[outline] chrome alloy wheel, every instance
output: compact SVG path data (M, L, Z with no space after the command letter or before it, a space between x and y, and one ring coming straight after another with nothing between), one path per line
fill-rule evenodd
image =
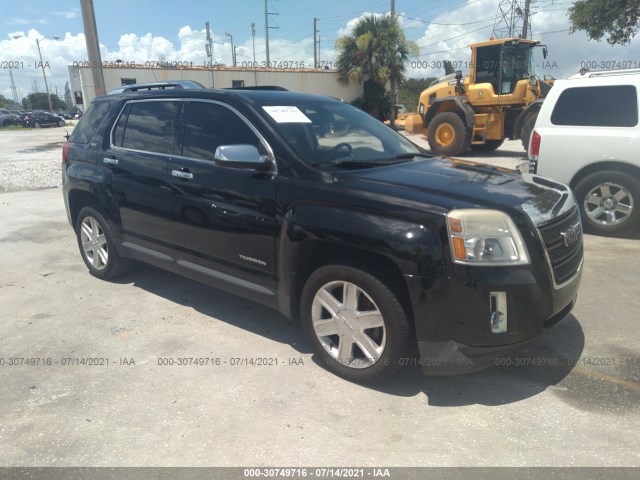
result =
M363 289L352 283L341 281L334 281L325 285L318 291L313 299L311 317L313 328L318 340L331 357L343 365L352 368L366 368L377 362L384 351L386 339L386 330L382 314L373 300Z
M90 216L86 216L82 222L81 227L81 242L83 253L90 264L97 270L102 270L107 267L109 253L105 235L98 221Z
M625 221L631 215L634 205L633 198L631 194L624 186L610 182L606 182L598 185L591 189L586 196L584 202L584 210L592 221L599 224L608 226L617 225Z

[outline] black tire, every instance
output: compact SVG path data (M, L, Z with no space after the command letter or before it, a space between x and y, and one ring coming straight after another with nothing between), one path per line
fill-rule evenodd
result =
M538 113L532 113L528 115L526 119L524 120L523 125L521 131L520 137L524 150L528 152L530 140L534 128Z
M60 127L64 127L66 124L67 123L63 120L59 120L61 121L58 121L58 126Z
M504 139L500 140L486 140L485 144L478 144L470 146L471 150L475 152L492 152L499 148L503 143Z
M577 203L580 209L583 225L586 231L591 233L608 236L626 235L640 229L640 180L632 175L613 170L593 173L582 179L574 189ZM602 208L602 213L598 214L598 208ZM622 208L626 204L629 208Z
M41 128L41 124L39 122L35 122L33 125L34 128Z
M449 111L436 114L428 126L428 140L432 151L437 154L442 155L458 155L467 151L471 144L471 130L466 124L465 120L459 113Z
M120 256L117 251L111 230L103 212L98 207L85 207L80 211L76 224L76 235L79 248L82 258L91 274L101 279L111 279L123 274L130 268L130 260ZM94 236L89 232L95 232ZM83 244L89 244L86 248ZM88 252L92 249L92 253Z
M9 120L4 120L3 125L5 127L13 125L11 124L13 123Z
M310 276L303 290L301 302L301 318L304 329L322 363L332 372L348 380L359 383L373 383L382 381L390 377L399 367L401 363L400 358L408 354L411 335L411 329L403 308L393 292L382 282L370 274L355 268L337 265L332 265L319 268ZM382 327L366 327L359 323L358 317L353 315L353 311L376 311L378 315L369 316L382 323ZM338 311L333 314L325 307L314 301L320 292L335 292L336 298L330 293L330 298L336 301L333 308ZM324 336L318 334L314 325L314 318L321 321L327 320L328 335ZM351 309L347 308L350 301L346 298L346 288L355 293L355 308ZM365 349L374 347L380 349L370 359L365 356ZM349 342L344 344L344 350L347 360L340 357L340 349L343 345L343 341ZM359 345L366 343L367 347L362 350ZM332 329L341 333L331 334ZM352 332L353 336L342 340ZM352 286L345 288L346 283Z

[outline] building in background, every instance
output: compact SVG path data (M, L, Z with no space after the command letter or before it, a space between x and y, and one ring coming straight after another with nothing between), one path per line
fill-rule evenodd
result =
M350 102L363 95L363 82L339 83L336 70L291 68L256 68L215 66L214 69L202 67L174 68L166 66L154 67L147 65L114 65L103 66L106 91L109 92L123 85L174 80L192 80L211 88L212 80L216 88L250 87L258 85L280 86L288 90L330 96ZM69 74L73 105L84 111L95 96L91 69L78 65L69 65Z

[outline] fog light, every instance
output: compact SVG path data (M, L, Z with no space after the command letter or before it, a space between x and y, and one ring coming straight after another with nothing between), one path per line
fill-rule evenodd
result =
M507 330L507 301L506 292L490 292L490 321L491 331L494 333L505 333Z

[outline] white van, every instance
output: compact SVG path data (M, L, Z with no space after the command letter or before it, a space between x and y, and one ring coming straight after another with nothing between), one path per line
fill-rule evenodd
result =
M529 146L530 171L571 185L580 207L583 224L586 230L605 235L616 235L627 234L640 228L640 140L639 107L640 69L583 72L568 79L556 81L539 112Z

